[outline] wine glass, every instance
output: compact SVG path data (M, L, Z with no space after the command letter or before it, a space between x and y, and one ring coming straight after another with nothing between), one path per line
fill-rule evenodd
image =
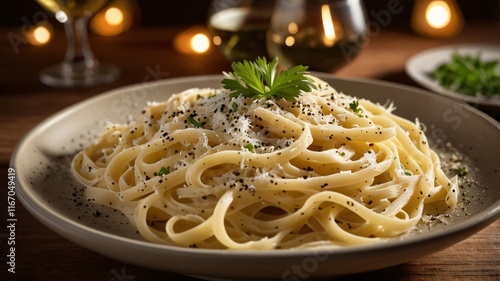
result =
M364 46L366 31L366 14L362 0L277 0L272 17L268 40L269 47L274 55L278 57L281 65L287 67L298 65L307 65L310 70L324 72L333 72L350 63L359 53Z
M120 70L112 64L99 62L94 56L89 46L87 30L88 22L92 15L104 7L108 1L106 0L36 0L40 5L55 15L56 19L62 23L63 22L68 44L64 61L57 65L51 66L41 71L40 78L43 83L51 86L62 87L77 87L92 86L100 84L112 82L118 78L120 74Z
M272 11L275 1L271 0L213 0L210 6L208 16L208 27L212 35L214 44L219 46L226 57L232 61L247 60L254 60L260 56L270 58L266 44L266 39L269 26L271 21Z

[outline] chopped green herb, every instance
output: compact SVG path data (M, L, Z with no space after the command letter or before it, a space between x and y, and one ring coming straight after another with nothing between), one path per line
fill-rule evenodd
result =
M237 105L234 101L231 106L232 106L232 111L235 112L238 110L238 103Z
M345 156L345 152L340 152L340 154L339 152L340 156L343 156L341 157Z
M224 73L226 77L222 82L224 88L230 90L230 97L237 97L241 95L257 100L274 98L276 100L283 98L289 101L296 101L296 98L301 95L301 91L309 91L313 88L316 88L311 78L306 76L308 67L300 65L291 68L278 73L277 67L278 63L278 59L274 58L272 62L268 63L265 57L258 57L255 62L250 62L246 60L242 62L233 62L231 66L234 72Z
M412 176L414 174L410 173L412 172L406 171L403 173L408 176Z
M464 176L468 174L468 170L467 166L460 166L454 169L454 171L460 176Z
M202 126L206 123L204 122L200 122L196 120L191 116L190 115L187 119L187 121L197 128L203 127Z
M250 143L247 145L243 147L245 148L250 151L250 152L255 153L255 148L253 144Z
M164 167L161 167L157 174L158 176L162 176L166 175L170 173L170 166L166 167L162 166Z
M363 109L359 108L359 102L356 100L352 101L354 102L349 103L349 106L352 111L356 113L360 113L362 110ZM362 117L361 115L360 117Z
M457 51L453 53L453 54L450 62L439 65L434 71L430 73L431 77L437 80L440 85L448 89L468 95L474 96L479 94L487 96L491 96L496 94L500 94L500 60L484 61L480 59L480 53L476 56L466 54L462 55Z

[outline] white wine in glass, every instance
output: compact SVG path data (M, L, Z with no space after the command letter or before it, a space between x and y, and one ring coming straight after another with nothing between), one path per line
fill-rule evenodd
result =
M232 61L249 60L253 60L260 56L264 56L270 58L266 43L267 32L270 24L274 2L270 0L235 1L219 0L212 0L211 7L208 17L208 27L214 37L219 39L218 44L226 57Z
M79 87L92 86L100 84L109 83L116 80L120 74L119 68L109 63L103 63L95 59L88 42L87 25L90 18L107 4L108 0L36 0L40 5L50 12L54 14L57 20L64 24L65 31L68 44L64 61L58 65L52 66L43 70L40 75L41 81L47 85L61 87Z
M330 73L338 70L354 60L363 48L366 35L366 18L364 6L362 0L277 0L272 19L268 42L273 54L279 58L281 66L289 67L295 65L308 65L310 70Z

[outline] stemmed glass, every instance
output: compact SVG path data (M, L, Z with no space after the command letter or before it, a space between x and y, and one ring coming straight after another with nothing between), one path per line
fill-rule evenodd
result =
M352 61L359 53L364 46L366 35L366 15L362 0L277 0L273 13L270 31L268 37L268 44L274 56L278 56L281 66L288 67L299 64L309 66L309 70L325 72L334 72Z
M112 64L99 62L94 56L89 46L87 30L88 22L92 15L101 9L107 4L108 0L36 0L40 5L55 15L56 19L60 22L64 24L65 31L68 43L65 58L63 62L45 69L41 72L40 77L41 81L47 85L61 87L77 87L92 86L100 84L112 82L118 78L121 70Z
M212 0L208 14L208 27L213 36L214 43L219 46L226 57L232 61L249 60L253 60L260 56L265 56L269 58L266 40L268 29L271 21L272 11L275 0Z

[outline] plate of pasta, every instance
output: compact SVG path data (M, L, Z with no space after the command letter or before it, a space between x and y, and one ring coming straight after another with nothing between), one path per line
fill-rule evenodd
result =
M266 74L274 73L272 65L232 65L235 72L222 75L177 78L120 88L89 99L57 113L32 130L17 146L11 163L18 173L18 196L23 205L42 223L65 238L102 255L136 265L210 279L267 279L300 280L305 273L310 278L322 278L378 269L404 263L459 242L495 221L500 213L498 140L500 136L500 125L491 118L467 105L434 95L425 91L397 84L369 80L340 78L324 75L310 76L300 67L275 78L275 84L266 80ZM262 88L241 72L245 69L264 71Z

